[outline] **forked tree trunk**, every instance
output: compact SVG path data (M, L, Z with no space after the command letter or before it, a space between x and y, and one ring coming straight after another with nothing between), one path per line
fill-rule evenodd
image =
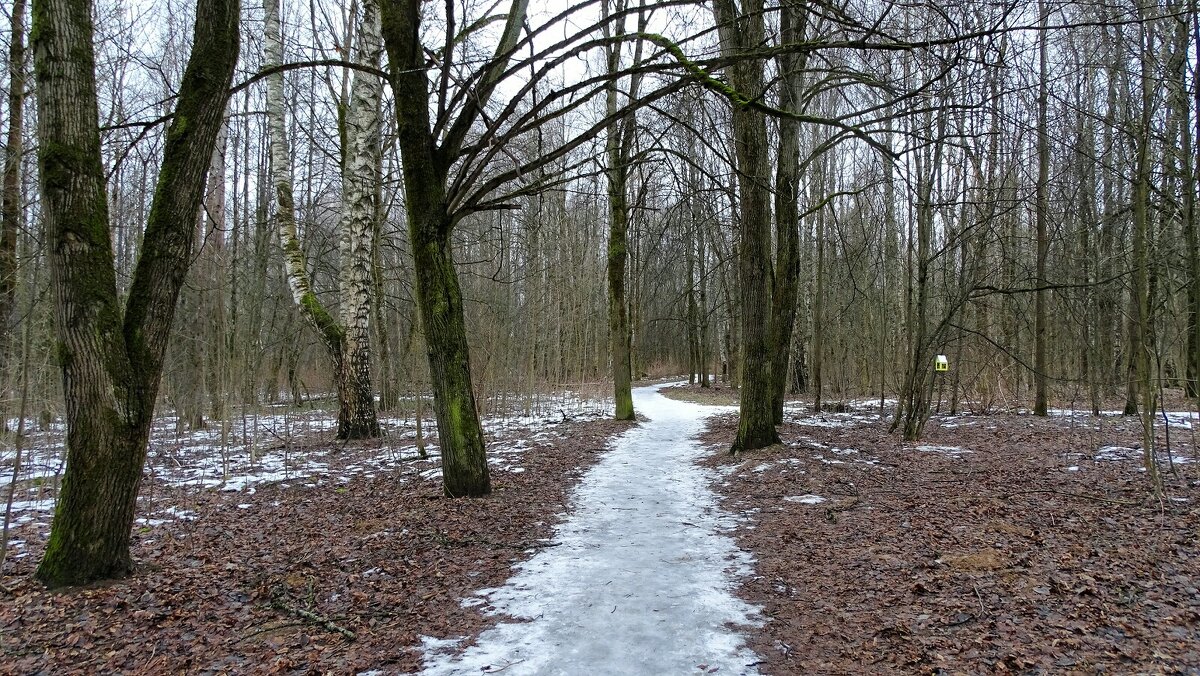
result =
M442 459L444 492L449 497L481 496L491 492L484 440L472 383L461 291L453 261L451 240L454 223L447 199L448 172L480 110L485 107L502 75L525 20L527 0L513 0L494 56L482 70L467 106L447 128L440 147L430 121L430 97L425 69L425 51L421 41L421 0L384 0L381 8L383 39L388 55L391 85L395 96L397 144L401 152L409 231L414 260L415 290L427 346Z
M361 186L370 176L352 182L344 201L351 215L343 221L342 261L343 319L350 318L351 322L339 322L322 304L312 287L296 223L290 157L288 146L283 74L280 70L267 77L267 114L271 167L271 180L276 203L276 223L283 250L286 275L293 298L303 316L315 329L331 360L338 401L337 438L342 439L372 438L380 435L372 388L369 337L369 310L370 220L372 216L370 186L364 199ZM278 0L264 0L264 68L276 67L284 64ZM368 75L355 73L356 99L352 105L371 97L379 88L378 83L366 84ZM378 54L378 47L370 47L370 21L364 20L362 33L367 44L356 55ZM352 108L349 116L356 126L372 113ZM367 18L375 7L373 3L366 3ZM370 164L369 155L363 163Z
M226 95L237 58L239 9L236 0L198 0L192 55L185 70L173 119L167 131L162 165L127 303L122 309L117 292L97 116L91 1L87 0L34 0L34 46L38 109L39 165L49 259L55 293L55 312L67 423L67 465L47 549L36 575L51 586L83 583L124 574L132 567L129 543L163 359L179 293L190 262L197 220L204 193L205 177L222 120Z

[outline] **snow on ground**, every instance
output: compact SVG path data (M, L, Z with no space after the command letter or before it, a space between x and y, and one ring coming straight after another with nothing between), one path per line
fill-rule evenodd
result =
M787 496L782 499L787 502L791 502L809 505L814 505L822 503L826 501L824 497L807 493L806 495L794 496Z
M931 453L939 453L954 458L961 458L962 455L971 453L971 451L957 446L923 444L915 446L916 451Z
M219 422L203 430L179 431L175 415L160 415L152 426L144 476L153 484L186 489L254 493L258 486L274 482L283 487L347 483L356 477L373 478L380 475L432 478L441 477L440 458L436 444L426 445L427 458L419 457L412 420L384 416L379 419L387 434L378 448L348 448L333 439L334 412L318 408L296 411L274 405L265 412L234 418L223 432ZM521 414L485 418L489 465L494 471L520 473L522 455L565 435L556 429L566 420L577 421L610 415L602 403L583 399L572 393L542 396L535 405L522 407ZM34 524L43 538L47 536L65 463L63 448L64 426L58 422L39 428L34 420L27 420L26 444L11 516L14 524ZM161 500L141 497L137 526L152 529L173 521L190 520L196 516ZM0 486L11 482L14 454L10 448L0 450ZM16 558L24 556L24 540L12 540ZM8 493L4 490L0 494L0 513ZM429 419L427 430L436 433L435 423Z
M481 590L466 605L483 605L488 613L515 617L483 633L475 646L456 656L452 645L431 640L426 643L426 675L504 671L510 674L678 674L707 671L725 674L753 674L757 657L745 647L745 638L729 627L756 625L758 611L731 594L737 576L748 574L752 560L725 533L736 524L733 517L717 508L716 497L708 487L714 473L693 464L706 450L692 438L701 431L704 419L720 409L669 400L650 387L634 390L635 409L652 421L619 437L604 458L587 473L574 494L572 515L556 529L553 545L519 566L515 575L502 588Z

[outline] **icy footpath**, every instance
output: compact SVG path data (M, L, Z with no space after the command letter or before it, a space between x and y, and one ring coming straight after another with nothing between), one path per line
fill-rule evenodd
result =
M427 640L425 674L478 674L502 670L507 674L755 674L756 655L744 646L744 637L729 627L756 625L757 610L730 594L734 577L749 573L751 560L724 532L733 526L732 516L717 509L715 496L707 487L712 473L692 463L704 452L693 438L702 428L703 419L720 409L669 400L650 387L634 390L635 409L651 421L619 437L601 462L588 472L573 495L571 515L556 531L553 545L520 566L517 573L502 588L483 590L466 602L529 621L502 623L480 635L478 643L459 656L448 643Z

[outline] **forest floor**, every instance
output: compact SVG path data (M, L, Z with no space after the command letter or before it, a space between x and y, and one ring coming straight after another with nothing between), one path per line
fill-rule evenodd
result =
M934 416L921 443L905 443L888 431L889 419L879 417L877 401L850 406L848 412L813 414L798 406L789 407L780 431L783 444L732 458L725 452L737 426L735 415L713 417L704 438L711 451L706 464L724 475L717 487L726 510L745 517L734 539L755 558L755 573L738 591L746 601L761 606L766 625L751 640L767 674L1003 673L1089 673L1200 674L1200 469L1195 414L1171 414L1169 427L1158 426L1162 445L1169 430L1172 459L1161 453L1165 490L1162 499L1152 498L1142 465L1138 419L1062 412L1041 419L1028 415ZM730 403L729 393L699 394L691 387L670 396Z
M0 674L359 673L535 673L554 655L562 665L598 673L1200 673L1200 479L1194 414L1170 416L1173 462L1162 500L1148 499L1136 420L1061 413L1042 420L1028 415L934 416L921 443L908 445L889 433L874 401L837 413L809 414L798 401L789 407L781 445L732 458L725 453L736 422L732 409L670 402L642 390L637 405L652 421L638 425L599 420L602 411L566 401L547 415L489 421L492 497L450 501L441 496L436 437L428 439L430 458L420 458L409 422L389 419L387 438L367 443L331 444L328 411L259 416L232 432L222 453L215 431L176 433L170 418L156 425L134 539L135 572L126 579L64 592L47 592L31 576L44 547L62 459L53 451L62 430L53 426L32 435L0 588ZM719 406L736 403L735 391L668 388L670 396Z
M484 499L443 499L436 436L427 439L430 458L419 457L410 423L391 419L389 436L373 442L332 443L329 412L316 410L255 417L244 437L239 426L221 460L214 431L176 434L172 418L156 424L132 547L137 570L125 579L62 592L47 592L32 576L47 537L61 461L55 451L56 427L33 434L15 505L8 557L0 582L0 674L190 674L411 672L423 663L422 637L469 637L495 621L459 602L479 589L503 585L515 564L554 544L547 540L567 505L569 489L606 450L612 437L633 425L599 419L600 411L568 404L547 417L506 418L487 422L494 494Z

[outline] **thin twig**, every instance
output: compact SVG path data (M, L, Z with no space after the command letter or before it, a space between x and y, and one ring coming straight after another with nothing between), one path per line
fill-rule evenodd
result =
M272 606L306 620L331 632L340 634L350 641L356 640L356 635L353 631L341 626L329 619L325 617L307 610L291 605L279 598L272 599Z

